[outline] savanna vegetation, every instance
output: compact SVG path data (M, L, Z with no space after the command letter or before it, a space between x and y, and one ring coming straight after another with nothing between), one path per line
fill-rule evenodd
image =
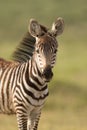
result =
M60 37L58 37L59 46L58 55L57 61L54 70L54 77L50 84L49 83L49 88L50 94L43 110L42 113L41 119L39 125L39 129L46 130L81 130L87 130L87 1L85 0L65 0L67 1L59 0L42 0L44 1L36 0L38 1L30 0L13 0L15 1L10 0L4 1L6 0L0 0L0 57L2 57L6 59L10 59L11 57L12 52L13 52L23 36L27 31L29 20L30 18L34 18L38 20L41 23L47 26L51 27L52 22L58 17L60 16L64 18L65 23L65 27L64 32ZM15 130L17 129L16 118L15 116L8 116L0 114L0 130Z

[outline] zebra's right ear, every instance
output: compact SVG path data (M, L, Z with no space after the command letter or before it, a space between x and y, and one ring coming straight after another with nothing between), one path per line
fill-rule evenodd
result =
M30 19L29 27L29 31L32 36L36 37L40 36L42 32L40 24L35 20L34 19Z

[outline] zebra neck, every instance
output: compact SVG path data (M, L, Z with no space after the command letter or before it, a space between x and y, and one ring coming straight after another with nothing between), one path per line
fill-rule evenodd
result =
M41 85L42 87L42 85L46 85L47 84L44 80L40 71L37 65L36 60L32 57L30 61L29 62L29 67L30 65L29 69L29 73L32 77L33 79L38 80L39 80L39 81Z

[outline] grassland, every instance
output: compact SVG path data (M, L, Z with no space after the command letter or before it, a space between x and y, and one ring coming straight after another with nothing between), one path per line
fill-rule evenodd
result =
M27 1L27 0L25 2L22 0L16 1L18 0L13 1L9 0L7 1L3 0L3 1L0 0L0 57L7 58L5 59L10 59L11 54L19 42L24 33L27 31L28 22L31 17L35 18L41 22L42 23L48 25L46 26L51 26L51 23L59 16L63 17L65 22L65 29L63 35L58 38L59 43L59 47L58 56L55 68L54 69L54 77L50 84L49 83L49 88L50 94L43 110L39 126L39 130L41 129L44 130L53 130L51 129L59 130L87 130L87 57L87 21L87 1L85 0L69 0L65 1L59 0L49 0L39 1L41 0L35 1L31 0ZM17 129L16 118L15 116L10 116L0 115L0 130L15 130Z

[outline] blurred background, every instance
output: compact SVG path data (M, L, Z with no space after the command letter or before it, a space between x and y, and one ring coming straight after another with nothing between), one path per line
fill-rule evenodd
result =
M65 27L64 31L62 35L58 37L59 47L58 56L56 64L54 68L54 77L52 81L50 82L49 87L50 94L48 98L44 108L43 109L41 119L39 125L39 130L59 130L87 130L87 0L65 0L67 1L59 0L42 0L44 1L38 0L12 0L0 0L0 57L2 57L6 59L10 59L12 53L15 49L15 48L19 43L22 38L27 31L28 25L30 18L33 18L37 20L42 24L45 25L50 28L52 24L58 16L59 17L63 17L63 18L65 22ZM17 128L16 117L14 116L10 116L0 115L0 130L16 130Z

